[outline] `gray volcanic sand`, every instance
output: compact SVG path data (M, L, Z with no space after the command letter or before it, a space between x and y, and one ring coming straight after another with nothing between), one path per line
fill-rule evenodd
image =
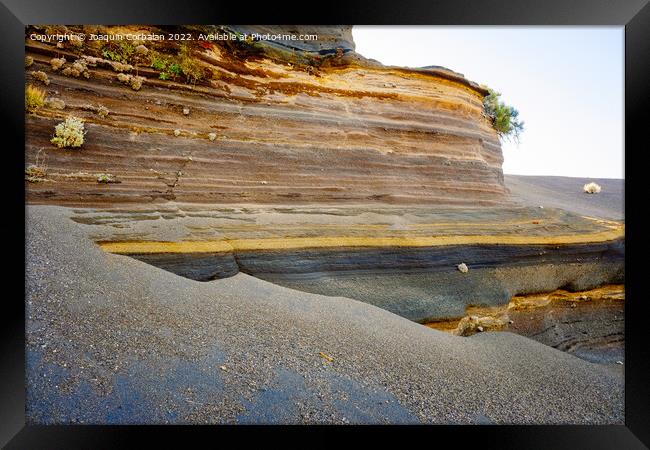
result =
M556 207L578 214L615 220L624 220L624 179L579 178L548 176L533 176L511 175L504 175L506 185L515 200L530 206ZM602 187L602 191L598 194L588 194L583 191L583 185L594 181Z
M624 423L623 382L620 369L592 363L512 333L484 333L468 338L456 337L420 325L369 304L340 297L329 297L290 290L243 274L207 283L185 279L129 257L103 253L84 233L81 226L68 219L69 209L47 206L27 206L27 419L32 423L432 423ZM319 355L320 351L334 359L330 362Z

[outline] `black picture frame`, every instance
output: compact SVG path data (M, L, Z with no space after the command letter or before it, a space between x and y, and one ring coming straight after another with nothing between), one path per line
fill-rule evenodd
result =
M266 436L270 432L290 430L304 434L306 439L316 442L319 434L336 430L348 434L358 429L354 427L201 427L25 426L24 343L24 238L24 161L22 149L24 145L24 25L32 24L172 24L225 23L435 25L616 25L625 27L625 91L626 203L631 204L626 210L626 313L625 426L504 426L364 427L368 437L383 439L387 432L404 431L421 434L431 443L447 438L456 445L468 444L474 447L522 448L633 449L650 447L650 409L649 405L650 353L645 330L647 324L642 286L644 253L643 210L644 200L630 201L635 192L643 192L644 177L642 160L650 107L650 6L647 0L549 0L543 1L469 0L377 2L354 1L319 3L311 14L306 13L305 3L286 2L250 7L235 2L150 0L128 1L30 0L3 0L0 9L2 59L0 85L3 100L2 119L5 170L2 177L5 218L0 224L7 254L4 275L12 290L4 290L2 320L0 406L0 444L10 448L110 448L131 445L134 439L160 440L183 439L228 431L242 441Z

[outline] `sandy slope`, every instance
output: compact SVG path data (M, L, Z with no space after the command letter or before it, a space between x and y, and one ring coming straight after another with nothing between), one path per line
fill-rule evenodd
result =
M541 176L505 175L505 183L515 199L527 205L534 206L555 207L579 214L607 219L624 220L624 179L598 179L563 177ZM582 189L584 184L594 181L603 188L600 194L585 194Z
M621 374L511 333L487 333L468 338L455 337L424 327L381 309L354 300L303 293L240 274L228 279L202 283L179 277L125 256L105 254L83 234L80 226L66 218L68 210L58 207L28 206L27 309L28 368L27 417L33 422L137 423L142 422L234 422L291 423L295 422L376 423L623 423L623 387Z

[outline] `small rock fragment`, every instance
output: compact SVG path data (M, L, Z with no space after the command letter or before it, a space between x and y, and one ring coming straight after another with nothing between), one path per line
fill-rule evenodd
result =
M217 135L216 133L210 133L209 132L208 137L210 141L214 141L216 139Z
M481 332L485 331L484 330L482 326L478 326L477 329L477 331Z
M464 263L462 263L457 266L458 270L462 273L467 273L469 269L468 270L468 266Z
M141 44L135 47L135 52L141 55L145 55L148 54L149 50L145 45Z
M181 132L179 129L175 129L173 132L174 136L178 136L182 133Z
M190 109L188 107L184 107L183 110L183 114L185 115L189 115L190 113Z

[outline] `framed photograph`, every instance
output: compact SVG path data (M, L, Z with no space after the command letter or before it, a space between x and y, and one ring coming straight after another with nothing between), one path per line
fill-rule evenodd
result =
M113 448L131 444L134 436L170 440L172 433L194 432L265 436L269 431L325 432L364 429L377 436L401 430L502 448L648 448L648 353L644 331L641 246L645 185L641 171L649 94L650 8L646 2L451 2L331 6L318 16L294 16L300 8L287 4L267 10L209 3L167 4L117 1L102 3L5 1L2 7L4 122L9 158L4 179L10 212L3 226L10 246L7 278L16 289L5 300L2 444L9 448Z

